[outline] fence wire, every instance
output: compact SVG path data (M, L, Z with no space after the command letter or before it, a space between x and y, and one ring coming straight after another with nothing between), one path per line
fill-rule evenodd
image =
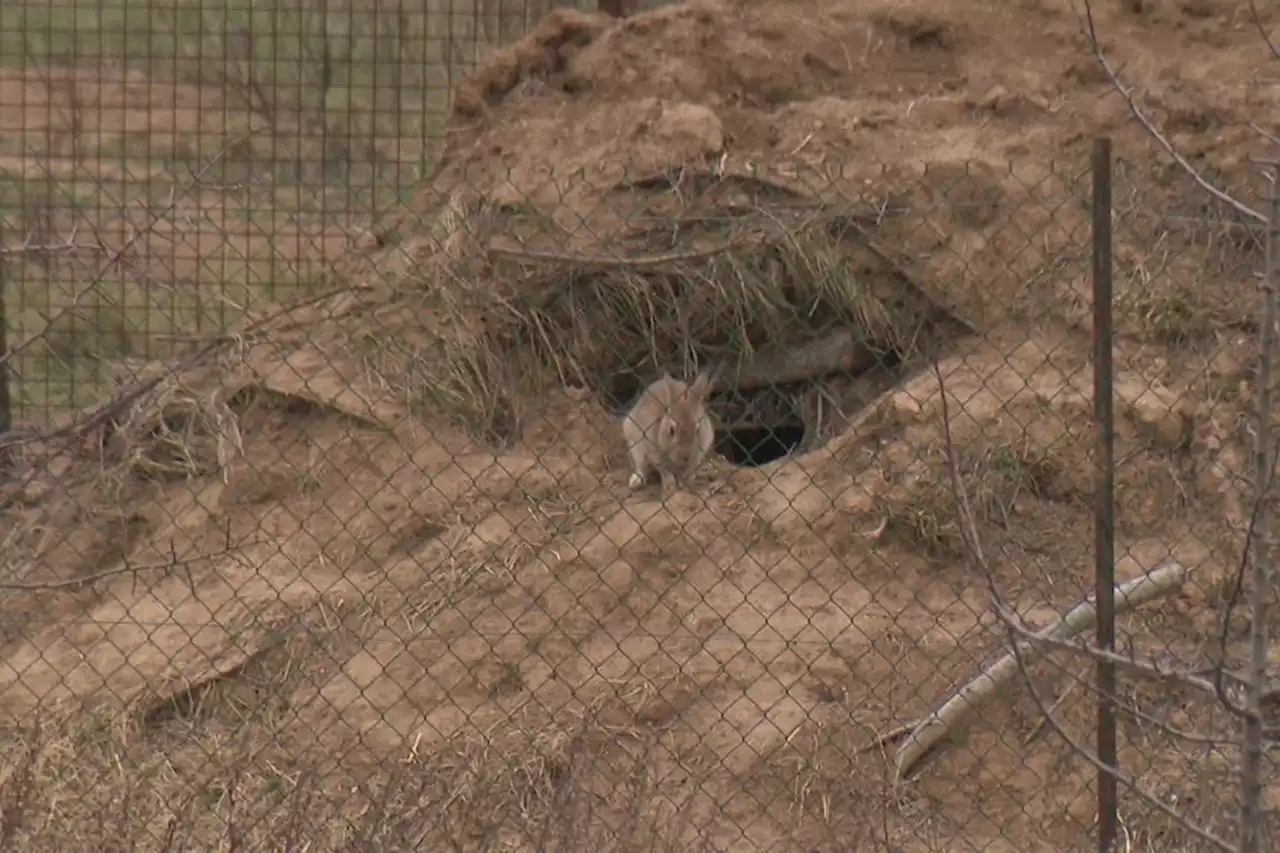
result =
M0 263L4 381L0 386L0 849L609 851L1086 850L1114 837L1128 849L1235 850L1248 621L1241 556L1254 502L1249 429L1264 229L1203 206L1195 189L1118 150L1111 184L1113 464L1099 456L1090 161L1078 148L1044 161L808 159L813 132L776 164L734 149L709 107L648 101L594 117L557 111L577 90L570 58L609 26L602 15L522 3L213 7L175 4L0 8ZM1095 505L1103 475L1114 485L1115 653L1095 643ZM1099 756L1115 748L1119 813L1098 826Z

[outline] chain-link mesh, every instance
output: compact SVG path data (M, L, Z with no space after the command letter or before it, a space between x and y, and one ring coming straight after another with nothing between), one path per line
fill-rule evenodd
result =
M1260 182L1226 171L1201 174L1249 204L1215 203L1183 168L1152 162L1145 134L1117 138L1112 199L1114 341L1094 328L1089 146L1065 116L1112 86L1077 73L1085 101L974 84L956 69L973 36L923 8L532 3L15 4L0 7L0 847L7 850L1062 851L1096 849L1099 661L1117 661L1118 841L1127 850L1234 850L1250 624L1241 557L1254 506L1250 427L1263 264ZM1113 348L1116 651L1097 650L1091 608L1100 432L1092 386L1097 345Z

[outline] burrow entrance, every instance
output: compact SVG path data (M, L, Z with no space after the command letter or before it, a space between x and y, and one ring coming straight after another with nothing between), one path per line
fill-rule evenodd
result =
M737 467L758 467L785 457L817 449L839 433L862 408L951 350L970 331L964 324L946 315L934 314L920 330L913 353L904 353L894 348L854 342L849 333L841 331L808 345L792 348L783 353L762 353L737 371L722 372L708 403L717 424L714 450ZM621 416L634 404L645 384L661 373L658 369L636 366L611 377L605 395L610 408ZM820 372L813 367L824 362L839 368ZM703 363L714 363L714 356L706 356Z
M745 426L718 432L714 451L739 467L757 467L787 456L803 444L807 427L801 420L769 426Z

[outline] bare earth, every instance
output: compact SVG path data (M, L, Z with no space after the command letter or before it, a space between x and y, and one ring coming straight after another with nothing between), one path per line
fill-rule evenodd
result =
M615 417L586 389L529 399L501 450L415 405L356 351L362 341L410 335L414 314L387 291L452 251L449 205L536 214L551 227L506 230L534 249L597 256L700 185L638 186L657 173L755 174L800 197L844 198L889 211L875 232L951 310L985 333L943 361L955 445L967 466L999 590L1034 623L1045 624L1092 588L1088 158L1094 135L1112 134L1116 149L1119 574L1131 578L1173 554L1193 571L1186 591L1124 619L1122 632L1139 652L1199 667L1239 552L1253 302L1260 252L1240 216L1215 208L1132 120L1063 1L845 0L736 3L696 0L623 21L561 11L460 84L445 164L381 234L386 250L343 261L352 290L271 319L133 409L128 424L32 453L33 478L2 494L16 536L7 560L29 585L142 566L83 587L8 592L0 601L0 710L8 750L18 756L38 709L45 709L27 806L26 850L106 825L141 849L161 849L179 814L181 850L219 844L235 824L249 849L346 850L357 836L379 849L624 851L1091 850L1094 769L1041 720L1024 683L996 699L899 789L886 780L892 754L867 745L937 706L1001 645L986 580L963 554L950 497L939 389L931 370L907 377L821 450L752 470L717 461L692 489L662 503L653 492L629 493ZM1247 125L1276 126L1279 102L1256 81L1269 55L1245 3L1161 1L1096 8L1102 42L1149 113L1194 164L1256 206L1248 157L1264 151ZM1179 742L1144 719L1125 719L1121 762L1146 790L1220 832L1230 832L1232 752ZM1203 732L1226 723L1201 696L1169 686L1126 680L1121 692L1150 716ZM122 88L152 134L201 118L208 94L138 81ZM1130 842L1169 851L1210 848L1135 795L1122 807ZM1094 711L1088 690L1077 686L1056 709L1065 733L1088 745ZM1034 670L1036 688L1052 703L1089 665L1063 656ZM0 102L35 92L43 83L4 77ZM103 133L128 132L134 119L104 108ZM458 264L475 293L494 273ZM294 234L285 242L303 259L323 253ZM1259 3L1263 26L1280 33L1280 14Z

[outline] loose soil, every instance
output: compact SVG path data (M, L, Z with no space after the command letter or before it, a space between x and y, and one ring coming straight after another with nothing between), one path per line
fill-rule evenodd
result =
M806 851L1091 850L1095 768L1064 740L1093 743L1089 662L1065 656L1040 664L947 741L907 784L892 786L877 736L928 713L1002 646L991 590L1039 626L1091 591L1093 425L1088 170L1094 136L1110 134L1115 146L1118 575L1132 578L1172 555L1193 572L1183 593L1121 619L1122 644L1170 665L1204 667L1241 548L1257 240L1254 222L1216 205L1160 153L1103 73L1066 2L694 0L624 20L558 10L459 84L443 163L396 215L373 224L377 244L341 263L342 291L258 317L140 390L124 381L118 406L22 451L24 477L2 494L12 531L2 562L20 588L0 598L0 713L27 817L17 836L32 847L113 833L142 849L210 849L232 834L245 849ZM977 333L951 339L936 373L913 367L865 394L823 445L756 469L715 461L682 493L630 492L617 421L600 383L626 366L677 366L675 350L608 354L599 342L686 339L703 356L727 340L715 324L657 331L587 324L586 295L659 292L658 254L677 252L710 290L727 288L737 239L763 257L784 241L767 229L801 208L857 224L848 275L885 312L928 301ZM1265 150L1248 125L1275 126L1280 113L1256 81L1269 55L1245 4L1201 0L1095 8L1101 41L1148 113L1195 166L1256 207L1250 158ZM1217 833L1231 833L1234 747L1178 740L1168 726L1221 738L1233 723L1205 695L1125 676L1120 763L1148 793ZM1174 851L1212 848L1137 794L1123 795L1128 841ZM966 554L950 482L951 456L966 486L991 564L988 576ZM444 377L503 335L505 349L443 395ZM747 295L791 293L779 260L773 281L754 269ZM515 315L560 318L525 336ZM1280 32L1280 14L1260 3L1261 26ZM1035 695L1056 710L1047 731ZM1248 633L1230 621L1230 650ZM525 386L508 368L530 364Z

